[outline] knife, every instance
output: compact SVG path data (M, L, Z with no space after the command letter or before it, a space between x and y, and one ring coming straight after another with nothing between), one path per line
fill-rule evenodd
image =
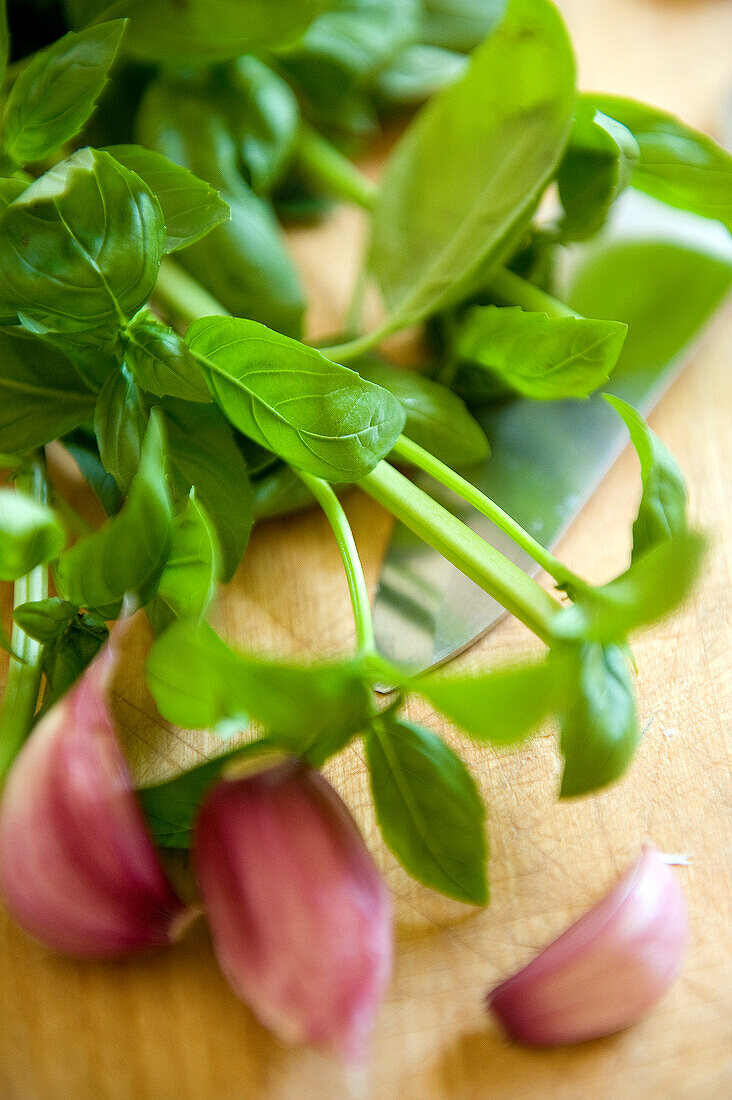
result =
M622 355L604 391L622 397L646 415L690 356L694 342L732 285L732 239L723 225L669 207L632 190L617 203L617 211L601 240L571 249L561 278L567 302L585 316L624 320L630 327ZM626 444L627 431L618 417L597 393L587 401L542 402L518 399L479 411L477 416L491 444L492 456L481 468L463 474L551 550L584 506ZM506 613L503 607L400 523L396 524L382 568L374 607L374 626L379 653L397 665L416 673L443 663L486 634ZM448 491L421 475L417 482L531 576L539 571L535 563L490 521Z

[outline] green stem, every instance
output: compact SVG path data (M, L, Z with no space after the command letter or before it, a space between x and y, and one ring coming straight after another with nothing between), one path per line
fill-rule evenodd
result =
M328 520L335 536L341 555L346 576L354 615L358 647L360 654L365 656L376 653L375 641L368 592L359 555L347 517L334 491L328 482L293 467L295 471L317 500Z
M15 622L11 636L11 647L18 658L10 657L7 678L0 714L0 782L1 784L31 729L39 692L43 646L25 633ZM16 581L14 587L14 608L26 602L45 599L48 594L48 568L44 565L40 565ZM48 485L43 461L39 457L31 468L18 474L15 484L19 489L31 493L38 500L45 503L48 497Z
M358 482L359 486L478 585L490 594L548 644L553 637L552 619L561 608L557 601L522 570L386 462L382 461L367 475Z
M581 316L564 303L543 291L528 281L506 268L498 268L489 279L488 288L502 301L508 304L520 306L524 310L532 312L542 312L553 318L577 317Z
M229 316L228 311L195 279L169 259L164 259L161 264L153 296L155 302L177 323L186 326L195 320L205 316Z
M296 154L301 168L312 182L334 197L352 202L370 212L373 210L378 196L378 186L362 173L352 162L308 124L303 122L300 128Z
M465 500L493 522L558 582L563 583L569 580L580 580L500 507L471 483L417 444L402 435L391 452L420 469Z

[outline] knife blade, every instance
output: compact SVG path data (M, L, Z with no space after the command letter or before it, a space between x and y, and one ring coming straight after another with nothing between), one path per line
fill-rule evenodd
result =
M635 191L624 196L602 242L570 250L563 279L569 303L585 316L623 320L629 324L629 334L620 359L604 392L616 394L647 414L688 359L695 340L732 285L732 239L723 225L671 208ZM518 399L477 413L492 447L492 456L484 466L465 475L551 550L583 508L625 445L628 436L621 421L598 394L586 401L541 402ZM374 626L379 653L399 666L415 672L438 666L466 649L499 622L505 613L503 607L400 523L396 524L382 567L374 607ZM450 492L421 475L417 482L531 576L538 572L538 566L500 530ZM634 277L639 261L653 272L641 287Z

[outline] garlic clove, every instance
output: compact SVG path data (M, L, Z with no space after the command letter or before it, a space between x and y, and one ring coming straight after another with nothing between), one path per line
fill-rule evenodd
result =
M197 823L194 846L194 869L209 921L218 961L233 990L279 1039L289 1044L310 1044L336 1052L347 1061L362 1061L377 1008L390 977L392 953L392 920L390 896L353 819L338 795L320 774L299 762L289 760L253 774L220 781L205 801Z
M654 847L645 846L641 857L606 896L523 969L494 989L487 997L488 1007L499 1019L510 1038L530 1046L550 1046L576 1043L616 1032L636 1021L667 991L681 971L687 947L688 915L686 903L675 872Z
M0 799L0 892L10 917L45 946L64 954L82 957L116 957L161 945L175 939L186 922L189 913L173 891L149 836L117 738L105 694L117 658L112 638L68 693L40 720L12 766Z

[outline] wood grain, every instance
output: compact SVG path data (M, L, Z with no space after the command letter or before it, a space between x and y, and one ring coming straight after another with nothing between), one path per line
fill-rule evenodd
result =
M396 897L398 936L394 981L379 1020L371 1066L355 1079L315 1053L280 1050L230 993L214 963L202 924L173 950L119 966L76 963L49 955L0 916L0 1100L235 1100L332 1100L348 1096L406 1100L518 1100L539 1096L570 1098L726 1097L732 1093L730 1038L732 971L728 923L731 908L729 738L730 503L730 386L727 360L732 317L716 328L652 418L653 426L676 453L690 481L693 515L715 537L704 581L688 608L638 642L640 711L647 733L636 764L622 784L592 799L565 804L555 801L558 766L551 729L518 754L500 755L460 746L483 788L490 807L492 903L481 912L447 902L411 882L385 853L376 833L358 748L336 760L330 772L369 837ZM622 1035L569 1050L534 1054L508 1045L481 1011L485 988L518 966L605 890L648 838L667 851L691 854L691 866L678 869L692 910L692 945L684 974L667 998L641 1023ZM636 95L678 111L696 124L715 128L728 87L729 3L646 0L563 0L577 46L583 85ZM326 653L344 650L352 639L351 618L335 545L325 524L316 513L259 526L241 570L217 610L218 626L229 638L254 649L284 653ZM630 523L637 498L637 463L626 452L561 547L568 564L598 580L611 576L627 559ZM338 209L323 228L293 233L291 244L313 294L310 330L314 336L335 328L357 261L362 225L357 215ZM134 766L147 779L212 750L209 737L159 728L139 674L147 639L141 630L131 643L129 664L115 688L115 704ZM389 519L365 497L353 492L346 503L372 587L390 531ZM506 621L462 660L467 666L484 664L533 644L518 622ZM438 717L415 704L411 715L449 734ZM68 482L69 473L56 465L55 477ZM81 507L89 501L76 487Z

